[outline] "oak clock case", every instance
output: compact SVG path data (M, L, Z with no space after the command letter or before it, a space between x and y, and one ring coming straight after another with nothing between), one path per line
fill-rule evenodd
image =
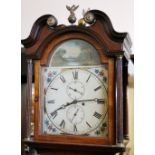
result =
M131 42L128 33L119 33L114 30L108 16L104 13L98 10L92 10L85 13L84 17L79 20L79 25L73 25L69 26L61 25L57 25L56 18L52 15L45 15L39 18L34 24L29 37L21 42L25 48L25 53L27 56L27 95L27 110L25 115L26 129L26 133L24 143L30 150L34 150L41 155L64 154L91 154L89 155L100 154L113 155L116 153L124 153L126 147L123 141L128 139L128 112L126 86L127 86L127 65L130 58L130 52ZM33 73L32 66L34 66L34 102L32 99L32 75ZM73 22L71 17L76 15L72 13L69 19Z
M107 89L108 77L107 64L103 65L100 64L99 55L98 57L97 52L93 46L83 40L79 40L71 39L60 44L53 52L54 54L49 62L49 66L43 67L41 69L41 81L42 85L41 89L43 96L41 97L42 106L44 106L42 114L42 133L52 135L73 135L103 137L108 137L108 108ZM97 60L93 59L94 55ZM87 55L91 55L88 59Z
M112 118L107 115L113 116L112 110L109 110L108 106L112 103L108 95L112 90L108 88L108 82L112 82L112 78L109 79L109 74L113 72L108 71L109 67L113 71L112 64L113 62L104 57L102 61L100 58L101 51L97 42L96 42L91 38L82 34L78 38L77 35L71 34L68 38L64 40L62 35L61 37L54 46L50 43L47 49L47 56L42 58L40 63L36 69L40 71L38 74L39 78L40 87L39 91L40 101L39 103L37 117L39 116L38 122L35 124L38 124L38 128L36 130L37 134L36 139L48 139L49 141L55 139L59 142L63 137L69 143L68 137L73 137L72 141L75 143L81 143L81 139L83 144L87 142L91 144L96 143L96 139L100 144L105 144L112 143L113 127ZM76 37L76 39L72 39Z

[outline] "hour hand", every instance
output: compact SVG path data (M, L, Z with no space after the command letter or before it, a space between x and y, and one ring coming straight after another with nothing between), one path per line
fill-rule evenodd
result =
M65 107L63 104L62 106L58 108L52 112L51 113L52 117L53 116L57 115L57 111L61 109L64 109Z
M61 106L52 112L53 113L57 112L59 110L64 109L68 106L74 104L78 103L76 102L78 101L74 100L73 101L66 104L61 105Z

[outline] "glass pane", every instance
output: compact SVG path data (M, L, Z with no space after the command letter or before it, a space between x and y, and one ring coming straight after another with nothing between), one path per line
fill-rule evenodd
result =
M66 68L60 67L42 67L41 74L41 81L42 79L41 88L41 102L43 103L42 108L42 115L41 122L42 120L41 134L50 135L79 135L93 137L101 137L108 138L108 126L109 128L108 121L108 68L107 63L103 65L95 66L69 67L64 67Z
M54 49L54 53L52 57L49 62L49 66L75 66L79 65L82 66L99 65L100 63L100 59L98 53L94 47L89 43L85 41L77 39L71 39L73 40L69 40L62 43Z

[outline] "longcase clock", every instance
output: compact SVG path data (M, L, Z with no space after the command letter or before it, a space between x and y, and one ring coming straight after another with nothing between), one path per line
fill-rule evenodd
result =
M126 88L127 84L127 68L130 57L130 52L131 42L128 33L119 33L114 30L109 18L106 14L98 10L91 10L85 13L83 18L79 20L78 26L73 24L76 20L74 11L78 8L74 6L70 7L66 7L71 13L68 19L71 25L57 25L57 19L52 15L44 15L37 19L33 26L30 34L28 38L22 41L27 59L27 108L25 116L26 128L26 134L23 142L29 149L29 154L54 155L58 155L62 154L69 155L73 154L77 155L81 154L98 155L96 154L109 155L113 155L116 153L124 154L126 147L123 141L128 139L128 112ZM34 74L34 100L32 100L32 77Z

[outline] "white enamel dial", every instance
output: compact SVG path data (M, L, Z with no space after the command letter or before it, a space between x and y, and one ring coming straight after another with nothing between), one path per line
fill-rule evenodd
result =
M104 76L99 74L104 71L105 76L107 79L107 74L103 67L93 68L81 68L66 68L55 70L57 73L52 79L48 81L48 75L52 69L47 71L45 78L47 78L47 82L44 86L44 111L43 116L44 114L43 121L44 123L43 128L43 132L49 134L64 134L85 135L91 136L106 135L107 137L108 131L108 125L107 121L108 117L107 110L107 83L103 80ZM105 130L101 133L101 130Z

